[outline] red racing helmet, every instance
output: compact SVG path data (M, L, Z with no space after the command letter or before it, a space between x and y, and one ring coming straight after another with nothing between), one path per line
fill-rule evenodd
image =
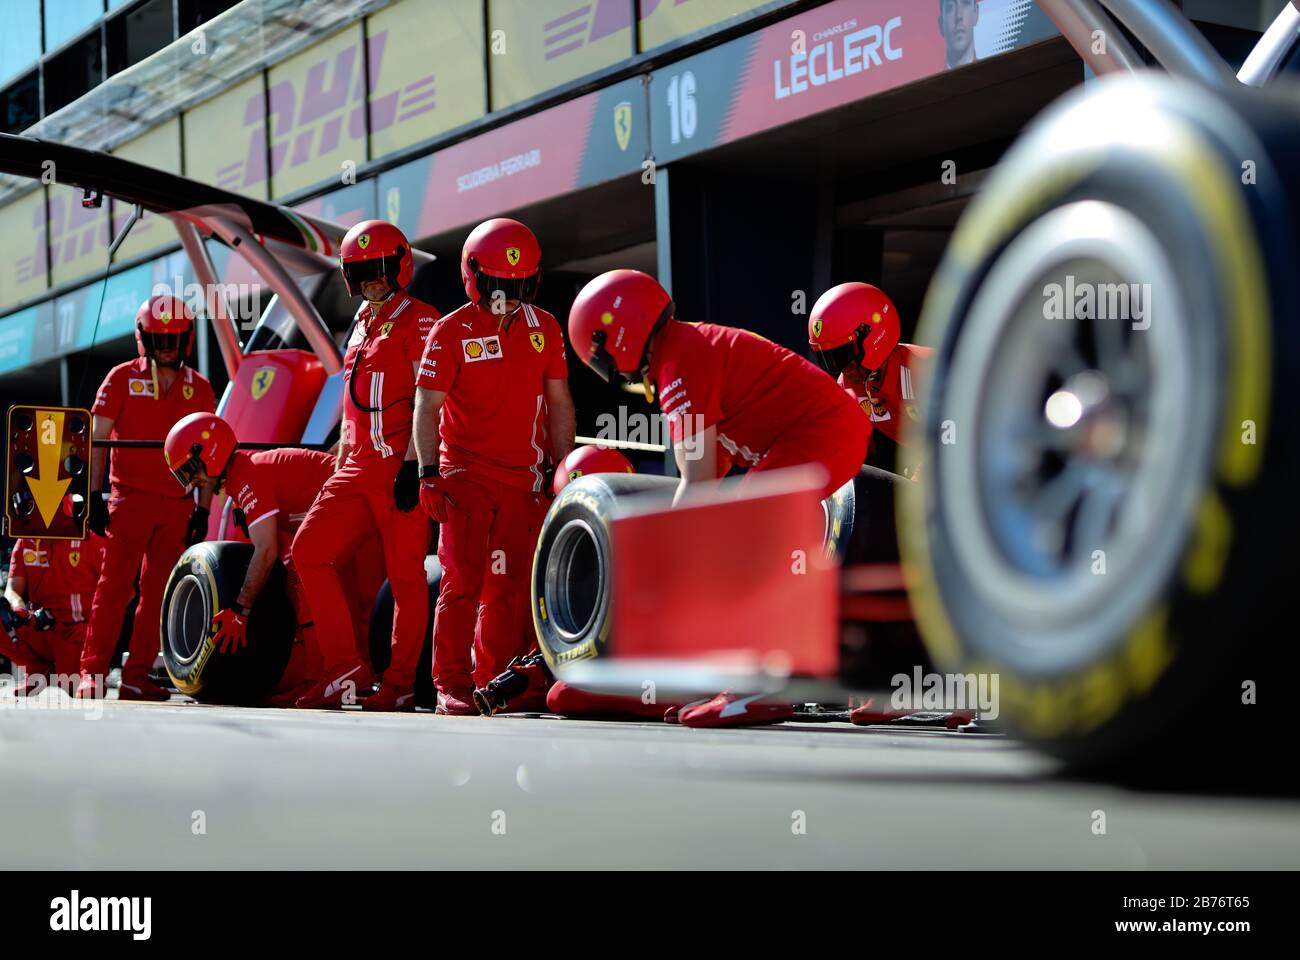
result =
M517 300L522 303L532 303L535 297L540 279L541 250L536 237L528 227L518 221L507 218L495 218L479 224L468 236L462 250L461 273L467 295L473 303Z
M601 473L635 473L633 465L622 453L615 449L593 445L584 445L576 448L568 454L556 469L553 481L553 494L558 495L568 483L585 475Z
M215 414L198 412L187 415L173 425L164 442L163 453L169 468L185 490L189 491L197 479L204 475L215 478L225 474L237 445L235 433L227 422Z
M144 302L137 311L135 333L139 356L152 358L159 349L177 349L182 360L189 356L195 339L195 319L193 313L181 298L168 295L157 295Z
M339 252L340 266L349 295L362 297L362 283L372 280L387 279L391 293L404 289L411 283L414 268L410 245L404 233L392 223L382 220L367 220L359 223L348 230L340 245Z
M849 282L830 288L816 301L811 312L808 327L814 359L828 372L837 377L849 363L856 363L868 370L879 370L900 340L900 327L897 310L889 297L876 286L859 282Z
M654 278L640 271L620 269L601 274L586 284L579 293L570 310L568 326L571 343L583 361L608 383L618 375L631 382L643 377L649 366L649 346L655 334L674 316L675 306L667 292Z

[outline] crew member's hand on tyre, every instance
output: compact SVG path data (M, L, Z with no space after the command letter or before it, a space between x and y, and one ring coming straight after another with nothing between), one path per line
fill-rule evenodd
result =
M437 476L425 477L421 482L419 493L419 502L423 510L437 523L445 523L448 519L448 508L452 503L447 491L445 480Z
M418 462L414 460L406 460L401 465L394 481L393 493L395 506L400 512L409 513L421 502L421 497Z
M99 492L92 492L89 501L87 524L88 528L99 536L106 536L106 531L110 523L110 514L107 501Z
M209 520L209 510L201 506L196 506L190 517L187 528L185 541L187 546L191 546L206 539Z
M225 608L212 618L211 625L214 643L220 653L230 653L243 649L247 642L246 636L247 616L232 608Z

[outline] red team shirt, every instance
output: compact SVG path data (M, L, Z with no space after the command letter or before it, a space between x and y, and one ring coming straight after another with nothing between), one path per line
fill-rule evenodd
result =
M719 445L738 466L751 467L758 463L780 436L789 429L814 422L842 401L839 386L825 373L805 359L757 335L735 327L677 322L665 326L652 350L651 372L660 406L669 424L673 444L717 426Z
M283 555L294 531L314 502L319 491L335 470L335 457L324 452L296 449L278 449L250 453L238 451L234 454L227 472L224 488L236 508L242 510L249 530L262 521L275 519Z
M25 578L28 603L32 609L44 607L50 610L61 623L83 622L87 617L102 565L105 541L97 536L81 541L56 541L21 538L14 543L9 576Z
M843 389L858 402L860 408L869 419L873 430L878 430L897 443L901 442L904 420L918 420L916 404L917 388L916 375L921 372L932 353L932 348L901 344L888 356L879 385L846 384L841 376L840 383Z
M115 422L109 437L117 439L159 440L165 437L175 423L192 412L215 412L215 399L209 381L190 367L182 366L169 391L160 397L161 382L154 376L150 359L142 357L114 367L102 383L92 408L92 414L110 418ZM157 449L121 450L112 451L110 477L113 489L125 488L176 498L183 496L174 477Z
M448 394L440 413L440 464L444 475L462 469L478 472L507 484L536 492L542 489L545 457L548 447L545 381L568 379L563 336L554 315L525 303L502 331L499 317L472 302L457 309L435 325L422 358L418 386Z
M440 316L435 308L404 294L397 294L383 303L376 314L371 303L362 304L344 359L344 429L349 442L347 458L354 461L374 458L405 457L410 441L414 406L413 365L420 361L426 338Z

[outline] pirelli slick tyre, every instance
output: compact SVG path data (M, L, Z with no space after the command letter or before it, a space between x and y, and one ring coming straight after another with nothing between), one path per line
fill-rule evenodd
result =
M645 494L661 496L667 504L678 482L675 478L633 474L590 474L569 483L551 505L542 526L534 558L532 577L532 614L540 648L552 671L560 664L600 656L605 652L610 626L610 554L608 520L618 498Z
M618 499L636 495L659 495L667 504L679 481L675 478L649 475L592 474L568 484L550 508L543 523L533 564L533 617L540 648L552 669L563 663L600 656L604 653L610 629L610 566L613 561L609 548L608 521ZM862 481L854 479L823 501L826 530L826 549L832 557L842 557L853 539L860 499L855 486Z
M997 676L1000 711L1011 727L1080 769L1128 774L1153 771L1242 769L1273 733L1257 703L1284 701L1296 644L1280 625L1294 594L1294 566L1279 550L1296 542L1296 415L1300 193L1300 99L1294 90L1216 92L1161 76L1104 80L1054 106L1011 150L963 217L927 297L918 337L937 348L916 438L924 450L923 482L902 500L900 538L922 635L941 670ZM1219 755L1221 736L1232 736L1235 753Z
M273 692L287 666L295 630L295 616L287 594L285 569L277 560L247 622L247 646L237 653L216 653L208 630L213 615L236 602L253 550L252 544L212 540L189 547L178 561L168 581L162 602L161 639L166 670L178 690L204 703L258 704Z
M436 556L430 555L425 558L425 570L429 593L429 615L424 641L416 670L415 687L416 705L433 709L436 705L436 692L433 686L431 673L432 657L432 633L435 610L440 588L442 569ZM374 602L370 618L368 636L370 656L373 669L379 674L386 670L391 660L391 647L394 604L390 583L385 580Z

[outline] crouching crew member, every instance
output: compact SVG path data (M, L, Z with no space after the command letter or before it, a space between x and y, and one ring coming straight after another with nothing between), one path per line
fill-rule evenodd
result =
M654 278L635 270L614 270L596 277L581 290L568 316L570 339L584 361L608 383L619 377L644 384L648 400L656 396L668 422L681 479L677 498L692 484L713 481L726 474L729 459L753 473L806 464L819 464L826 469L825 497L856 475L865 457L870 427L852 400L833 381L802 357L757 335L735 327L679 322L669 295Z
M903 422L917 419L918 375L932 353L930 348L900 343L900 320L892 300L877 287L857 281L832 287L817 300L810 314L808 329L813 358L853 397L873 428L896 443L903 443Z
M532 232L518 221L494 218L474 228L463 246L461 272L470 302L439 321L429 339L421 366L416 407L416 442L421 468L421 504L441 526L438 556L444 570L434 624L433 680L438 692L438 713L457 715L476 714L471 692L501 673L515 656L526 653L532 643L528 595L532 555L548 503L547 458L560 463L573 448L575 424L561 329L553 316L532 304L540 277L541 250Z
M119 693L121 699L166 700L168 694L148 678L159 650L161 597L174 564L186 547L206 536L209 497L201 496L197 506L191 497L181 494L157 449L117 449L111 457L111 494L107 508L97 493L90 498L88 527L107 537L103 567L94 595L82 657L77 697L100 697L138 572L139 597ZM136 316L136 336L139 358L114 367L103 381L92 407L94 439L163 440L172 425L187 414L215 410L214 394L207 379L186 364L195 340L195 318L182 299L159 295L142 304ZM91 480L94 492L102 487L105 449L97 446L92 453Z
M77 683L86 629L86 619L101 569L104 549L104 539L93 534L86 539L70 541L21 538L15 542L4 595L15 627L16 643L0 630L0 652L28 673L26 684L17 689L19 696L56 683L71 690Z
M310 610L292 559L292 543L299 524L334 471L335 456L323 452L290 448L260 451L238 451L234 431L225 420L211 414L193 414L179 421L168 434L163 450L169 467L184 489L199 488L214 496L224 491L230 497L236 520L255 548L234 605L218 612L212 619L210 633L220 653L239 650L245 646L248 619L278 557L286 568L288 596L297 615L298 635L281 687L287 706L306 691L306 685L318 679L322 665Z
M341 269L350 295L364 297L344 360L344 413L336 471L325 483L293 541L293 553L298 574L311 606L324 665L320 680L296 702L303 708L338 708L373 685L371 667L360 657L341 572L361 539L378 535L383 545L385 567L394 598L391 663L376 694L361 700L365 710L414 709L413 682L429 616L425 563L431 524L419 507L419 479L411 433L416 373L426 337L439 315L435 309L404 292L413 278L413 260L407 239L395 225L375 219L358 224L347 232L340 248Z

